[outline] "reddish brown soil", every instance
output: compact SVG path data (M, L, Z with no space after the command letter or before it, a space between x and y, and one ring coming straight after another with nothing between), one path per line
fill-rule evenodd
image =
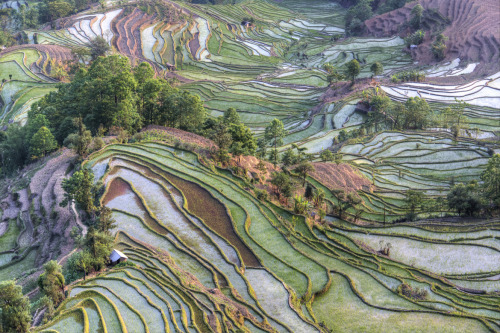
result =
M311 177L312 177L319 181L330 189L343 189L348 192L352 192L364 189L365 190L373 189L373 187L368 179L362 176L358 170L348 164L341 164L318 162L313 164L315 171L311 173Z
M477 62L481 63L477 70L483 74L492 73L499 70L500 42L500 6L497 0L421 0L420 4L426 9L437 9L439 13L451 20L451 24L447 26L443 32L449 39L446 43L448 51L445 59L450 60L459 57L462 61ZM405 36L406 32L400 30L403 23L409 20L411 10L418 2L411 2L402 8L373 18L366 21L368 34L375 36L388 36L399 34ZM431 40L431 33L427 33L425 41L413 53L414 58L422 63L431 63L435 61L430 48Z

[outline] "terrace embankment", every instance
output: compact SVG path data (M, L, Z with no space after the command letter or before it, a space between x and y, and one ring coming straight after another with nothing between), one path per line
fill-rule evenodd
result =
M239 252L246 266L253 267L261 267L260 263L251 250L243 243L234 230L231 219L228 215L225 208L221 203L211 196L209 192L198 185L170 174L164 174L180 191L184 193L189 211L202 219L212 229L231 243Z
M498 60L500 53L500 8L497 0L421 0L419 3L427 10L436 10L444 17L450 19L450 24L446 26L442 33L449 38L447 42L447 61L459 57L462 61L473 62L481 62L474 74L496 73L500 67ZM365 22L368 34L379 37L400 34L406 35L407 31L402 29L405 22L409 21L412 9L418 2L411 2L399 9L375 17ZM422 63L430 63L434 61L431 50L432 34L428 32L424 41L414 52L415 59Z

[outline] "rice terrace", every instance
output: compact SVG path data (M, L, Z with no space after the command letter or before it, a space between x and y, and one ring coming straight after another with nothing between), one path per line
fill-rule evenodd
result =
M496 0L104 0L1 0L0 15L0 332L92 333L217 332L369 332L500 332L500 3Z

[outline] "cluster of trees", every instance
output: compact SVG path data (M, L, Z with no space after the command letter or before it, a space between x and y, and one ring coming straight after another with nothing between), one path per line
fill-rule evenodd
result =
M445 58L447 49L446 42L448 39L444 34L440 33L435 38L431 46L431 47L433 54L437 60L442 60Z
M461 216L492 215L500 209L500 155L496 154L490 158L485 169L481 175L481 183L475 180L465 184L461 183L454 184L446 197L431 198L425 196L424 192L412 190L407 191L405 200L406 218L410 220L416 219L419 211L424 212L454 212Z
M370 106L369 118L363 127L368 131L373 127L376 133L380 128L378 127L402 130L407 129L423 129L430 126L434 126L449 129L456 138L460 136L463 130L468 129L468 122L465 114L465 110L469 105L463 101L457 100L444 109L433 112L428 104L423 98L417 97L410 97L403 103L392 101L382 90L376 89L374 95L364 91L366 102L367 100ZM339 137L339 142L345 141Z
M92 135L100 137L106 133L116 134L125 131L126 135L133 134L145 125L153 124L178 128L192 132L200 132L209 125L205 126L206 111L200 98L188 92L171 87L165 80L155 78L153 69L149 64L143 63L133 69L127 58L117 55L112 56L96 58L89 67L82 67L77 70L71 83L59 85L57 92L52 92L31 106L28 116L27 126L22 127L13 123L6 131L0 133L0 162L2 174L10 174L30 161L44 156L63 144L77 148L77 153L83 156L89 151L92 141L99 149L103 141L93 142ZM249 136L249 131L241 131L234 135Z
M112 213L110 209L100 204L100 197L103 192L103 187L100 182L94 183L94 175L90 169L83 168L77 171L68 179L63 180L62 186L65 192L65 198L60 204L62 207L69 206L74 202L83 213L85 218L84 222L88 227L87 233L84 238L78 236L78 230L72 231L72 235L75 239L76 243L83 249L69 258L65 270L65 274L69 281L73 281L83 273L84 280L89 272L102 270L109 260L109 256L112 250L113 240L111 231L115 226L115 221L112 217Z
M1 173L5 175L10 173L22 166L28 162L44 156L57 148L57 143L49 128L50 125L48 119L43 115L38 115L30 117L26 125L22 127L16 124L10 125L6 131L0 131L0 157Z
M226 163L229 159L229 152L234 156L251 155L255 154L257 147L257 142L251 130L241 122L240 118L235 108L229 108L224 114L224 115L215 119L209 118L206 122L204 128L204 134L213 140L219 148L217 152L213 152L213 156L221 163Z
M195 132L202 127L206 117L206 112L199 97L172 87L165 80L155 78L153 69L148 63L141 63L138 67L132 68L127 58L119 55L113 55L106 57L99 57L87 68L82 68L77 71L71 83L60 85L58 91L52 92L33 105L30 112L30 116L41 114L46 116L58 142L61 143L70 134L76 130L73 124L73 119L81 117L86 127L94 134L101 128L106 131L113 127L119 127L130 133L134 133L145 125L153 124L173 127Z
M15 281L11 280L0 281L0 332L14 332L23 333L28 332L31 325L30 302L27 296L23 296L22 287L15 284Z
M329 63L323 64L323 69L328 73L327 80L330 85L339 81L345 80L347 78L351 79L351 84L354 84L356 77L360 74L362 67L358 60L354 59L346 63L343 72L339 71L336 67ZM382 74L384 70L383 65L379 62L375 62L370 66L370 70L372 73L372 77L377 76Z

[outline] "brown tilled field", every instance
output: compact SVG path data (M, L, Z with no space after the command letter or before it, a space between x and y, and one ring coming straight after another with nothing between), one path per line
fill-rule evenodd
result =
M426 9L435 9L446 18L450 18L451 22L442 33L450 39L446 43L448 49L447 60L458 58L464 61L475 62L480 62L479 73L492 73L499 70L500 44L500 7L497 0L421 0L420 4ZM411 2L402 8L373 18L366 21L368 35L377 36L389 36L399 34L406 37L407 31L401 31L402 24L409 20L411 10L418 2ZM430 63L434 61L430 46L432 42L431 34L427 33L425 41L414 52L415 59L423 63Z
M318 163L313 163L315 171L311 173L311 176L326 186L331 189L343 189L348 192L352 192L364 189L373 189L371 182L360 174L355 168L348 164L343 163L341 164L317 162Z

